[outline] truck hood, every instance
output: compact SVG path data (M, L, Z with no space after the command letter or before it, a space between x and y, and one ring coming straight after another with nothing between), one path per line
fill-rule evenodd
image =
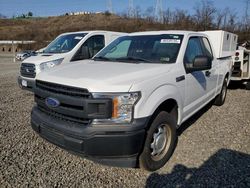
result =
M40 80L50 82L77 87L84 88L88 89L91 92L128 92L132 85L152 78L166 72L170 71L174 64L160 64L138 63L131 63L109 62L105 62L89 60L82 61L74 62L62 65L48 71L38 74L37 80Z
M62 58L63 58L68 54L66 53L58 54L42 53L43 54L39 54L35 56L28 57L28 58L24 60L24 63L31 63L37 65L41 64L41 63L50 61L55 60Z

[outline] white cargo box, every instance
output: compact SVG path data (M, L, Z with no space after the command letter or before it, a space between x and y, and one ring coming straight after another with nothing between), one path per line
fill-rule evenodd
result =
M209 31L201 32L207 34L212 44L214 50L214 54L216 58L220 58L232 56L234 55L237 47L237 43L238 37L237 35L232 33L220 30L217 30L213 31Z

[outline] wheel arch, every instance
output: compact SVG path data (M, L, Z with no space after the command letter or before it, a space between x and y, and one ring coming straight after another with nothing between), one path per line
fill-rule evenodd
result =
M177 111L177 124L179 125L182 120L183 107L184 103L183 96L186 92L174 85L162 85L150 92L150 93L146 90L147 91L142 91L142 95L140 100L139 101L136 105L134 111L134 116L135 118L148 117L152 117L157 112L159 112L159 109L163 110L170 112L170 109L176 107Z
M176 100L172 98L168 98L170 99L167 99L160 104L154 111L151 117L150 118L148 125L148 129L149 128L152 122L158 114L159 113L162 111L165 111L174 116L176 121L176 125L178 125L180 114L180 110L178 106L178 104Z

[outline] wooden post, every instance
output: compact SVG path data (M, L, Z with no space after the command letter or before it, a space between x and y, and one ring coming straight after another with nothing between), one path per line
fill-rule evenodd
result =
M16 62L15 55L14 45L14 41L12 39L12 45L13 57L13 62Z

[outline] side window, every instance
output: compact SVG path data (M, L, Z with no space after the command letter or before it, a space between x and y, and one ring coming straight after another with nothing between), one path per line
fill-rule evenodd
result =
M89 50L89 58L91 58L95 55L105 46L105 42L104 37L103 35L98 35L90 37L87 41L84 41L86 42L82 45L88 48Z
M72 59L72 61L87 59L89 59L93 57L95 55L104 47L105 47L105 39L103 35L95 35L86 40L77 52Z
M118 58L127 57L127 56L131 42L131 40L124 40L124 41L117 45L117 46L110 50L111 51L104 56L108 58L110 57L114 58Z
M204 47L204 54L209 57L212 58L213 58L213 54L212 51L211 46L207 38L203 37L202 39Z
M196 56L204 55L203 54L202 48L201 44L200 39L199 37L191 37L188 42L187 48L184 56L184 62L186 67L192 67L193 65L194 60Z

